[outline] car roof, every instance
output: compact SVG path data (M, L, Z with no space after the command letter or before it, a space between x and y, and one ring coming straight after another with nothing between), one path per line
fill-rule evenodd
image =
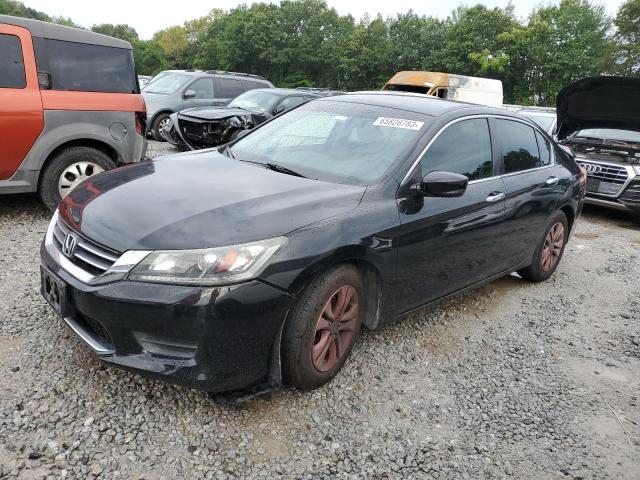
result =
M95 45L118 48L131 49L132 47L130 43L126 41L105 35L77 28L70 27L37 20L5 15L0 15L0 24L14 25L28 29L33 37L39 37L48 39Z
M437 117L449 112L458 111L462 114L493 114L518 118L520 117L504 109L456 101L442 99L428 95L408 92L388 91L364 91L323 98L315 101L338 101L371 105L400 109L429 116Z
M297 96L310 96L319 98L321 96L316 93L303 90L293 89L275 87L273 88L261 88L248 90L247 92L256 92L254 91L262 92L266 92L277 95L282 96L290 96L288 95Z

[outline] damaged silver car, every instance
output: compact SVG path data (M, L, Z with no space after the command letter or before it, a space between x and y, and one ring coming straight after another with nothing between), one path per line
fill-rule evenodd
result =
M170 116L171 124L163 133L166 140L181 150L194 150L213 147L230 142L239 136L241 132L251 129L284 112L316 98L343 93L328 90L316 89L291 89L269 88L267 89L254 89L238 96L225 107L205 107L185 109Z

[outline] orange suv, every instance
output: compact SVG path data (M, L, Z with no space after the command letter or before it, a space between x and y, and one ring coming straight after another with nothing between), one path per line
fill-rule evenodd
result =
M139 161L145 153L146 143L144 136L146 120L145 104L140 92L134 64L131 43L95 33L34 20L0 15L0 129L3 139L0 143L0 193L39 192L44 203L52 209L83 180L97 173L125 164Z

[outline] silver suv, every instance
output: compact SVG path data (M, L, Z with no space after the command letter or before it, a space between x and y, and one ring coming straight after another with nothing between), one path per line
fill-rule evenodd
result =
M149 132L155 140L165 141L162 132L171 125L170 115L187 108L207 106L223 106L237 96L249 90L259 88L273 88L272 84L261 76L241 73L220 71L216 70L202 71L188 70L184 71L172 71L155 78L142 90L147 109Z

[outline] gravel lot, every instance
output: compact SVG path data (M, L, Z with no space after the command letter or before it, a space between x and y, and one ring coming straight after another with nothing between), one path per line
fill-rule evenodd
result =
M307 394L288 390L233 406L217 406L203 393L165 384L101 365L87 348L61 324L39 295L38 248L49 217L35 195L0 196L0 436L0 478L119 478L126 479L211 478L528 478L537 479L640 478L640 226L625 215L598 209L586 209L557 273L548 283L531 285L512 275L446 304L424 310L403 321L374 332L364 332L343 372L328 386ZM153 145L151 156L163 149Z

